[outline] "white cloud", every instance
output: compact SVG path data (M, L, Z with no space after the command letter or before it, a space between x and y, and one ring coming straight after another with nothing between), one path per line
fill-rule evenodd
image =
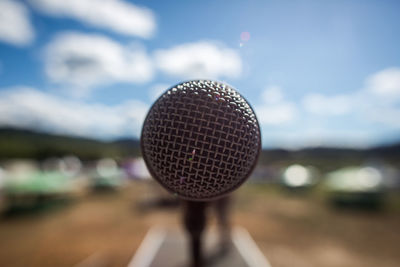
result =
M400 130L400 68L388 68L372 74L367 77L363 88L346 93L329 95L321 93L306 94L300 101L301 109L294 103L289 102L284 98L283 91L277 86L267 87L262 93L263 105L256 106L256 111L263 130L263 145L270 147L282 147L293 149L311 146L333 146L365 148L375 143L380 130L386 131Z
M355 104L355 99L349 95L345 95L325 96L321 94L310 94L303 97L302 103L304 107L307 111L316 115L322 115L320 116L329 115L345 115L351 112L352 108Z
M332 147L355 148L365 148L371 145L374 139L369 132L356 129L326 129L318 127L304 127L302 128L297 128L290 130L285 129L277 131L267 131L263 132L263 145L270 147L276 147L294 150L309 147Z
M21 46L26 45L32 42L34 38L34 30L31 24L28 11L25 6L20 3L16 1L4 0L0 0L0 41L6 42L14 45Z
M183 44L167 49L157 50L155 53L155 60L159 69L168 74L174 76L187 79L198 78L238 77L241 73L242 69L242 63L239 54L234 50L213 42L202 41L200 42Z
M365 86L360 93L362 96L360 103L363 107L363 119L384 125L393 129L400 129L400 87L400 68L396 67L387 68L368 76L365 82Z
M271 105L266 104L262 106L257 107L256 111L257 113L258 118L261 124L275 125L287 123L293 121L293 120L296 116L296 106L292 103L285 102L277 104Z
M44 130L49 132L82 136L104 138L109 138L123 136L132 136L139 137L142 124L148 108L148 106L140 101L132 100L118 105L108 106L101 104L91 103L89 104L82 101L67 99L52 95L30 88L21 87L17 88L2 89L0 92L0 125Z
M263 99L265 103L277 103L283 100L283 94L281 88L278 86L269 86L263 91L262 96Z
M171 85L163 84L155 84L150 88L149 93L150 99L153 101L157 99L161 94L171 87Z
M98 85L116 82L140 83L149 81L153 75L153 71L152 62L143 48L138 46L126 47L104 36L95 34L85 34L73 32L69 32L58 35L46 48L46 73L53 82L75 86L81 89L89 88Z
M296 117L297 112L297 108L295 104L291 102L285 100L283 92L281 88L277 86L268 86L262 93L262 104L255 107L256 113L261 125L279 125L288 123L293 121Z
M400 108L396 107L378 107L370 109L365 113L365 119L386 125L392 128L395 128L400 130Z
M366 90L378 96L387 98L391 98L395 97L397 100L400 96L400 68L388 68L378 72L374 74L367 78L366 83Z
M346 115L352 115L362 121L377 123L393 128L400 129L400 110L398 105L400 100L400 68L387 68L368 76L365 80L365 85L362 89L346 94L341 94L328 96L321 94L308 94L302 99L302 103L305 110L314 115L323 116Z
M156 26L155 17L152 11L146 8L137 6L136 5L119 0L30 0L31 3L40 10L50 15L74 18L90 25L111 30L121 34L136 36L147 38L151 37L154 33Z

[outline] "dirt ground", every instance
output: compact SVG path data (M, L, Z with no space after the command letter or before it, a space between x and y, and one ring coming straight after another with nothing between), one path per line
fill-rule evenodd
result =
M398 266L400 259L398 247L400 243L400 214L386 211L374 212L334 209L315 197L305 196L295 196L255 185L246 185L235 194L233 209L233 223L244 227L248 230L273 267L315 267L336 267L343 266L358 267L381 266L390 267ZM108 193L87 194L59 208L35 213L0 217L0 266L80 266L126 266L136 251L149 228L154 225L162 225L173 228L180 227L180 209L171 207L167 209L153 208L144 208L144 204L154 196L154 188L146 183L133 183L118 192ZM210 225L215 224L215 220L211 219Z

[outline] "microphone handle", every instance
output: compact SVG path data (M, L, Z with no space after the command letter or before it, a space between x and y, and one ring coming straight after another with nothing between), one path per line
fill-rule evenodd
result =
M183 204L184 206L183 221L185 228L188 233L189 237L191 253L191 267L204 267L203 239L202 238L206 223L206 209L209 203L210 202L195 201L191 201L185 200Z

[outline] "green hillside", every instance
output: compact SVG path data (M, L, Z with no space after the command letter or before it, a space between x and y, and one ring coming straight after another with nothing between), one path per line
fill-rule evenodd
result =
M62 156L70 154L76 155L82 159L93 159L101 157L111 157L116 158L130 156L137 156L140 152L138 140L126 139L108 142L85 138L41 133L28 130L24 130L4 128L0 130L0 159L11 158L30 158L41 159L53 156Z
M82 159L95 159L101 157L108 157L119 158L140 155L140 149L139 140L130 138L120 139L113 141L103 141L92 139L43 133L26 130L4 128L0 130L0 159L19 158L27 158L42 159L54 156L62 156L70 154L76 155ZM357 165L369 160L373 161L380 160L391 164L400 168L400 144L389 145L381 146L369 149L324 148L309 148L293 151L278 149L263 150L260 156L260 163L265 164L280 164L285 165L295 162L300 164L316 166L323 170L328 171L334 170L340 167L350 165Z

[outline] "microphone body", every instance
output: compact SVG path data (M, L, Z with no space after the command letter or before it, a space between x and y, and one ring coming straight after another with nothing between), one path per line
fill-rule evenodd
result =
M256 164L261 146L261 137L259 124L253 110L246 100L231 86L216 81L202 80L183 82L169 89L157 99L146 116L141 135L141 148L145 162L152 176L167 190L185 200L198 201L206 201L216 199L225 195L238 188L249 176Z

